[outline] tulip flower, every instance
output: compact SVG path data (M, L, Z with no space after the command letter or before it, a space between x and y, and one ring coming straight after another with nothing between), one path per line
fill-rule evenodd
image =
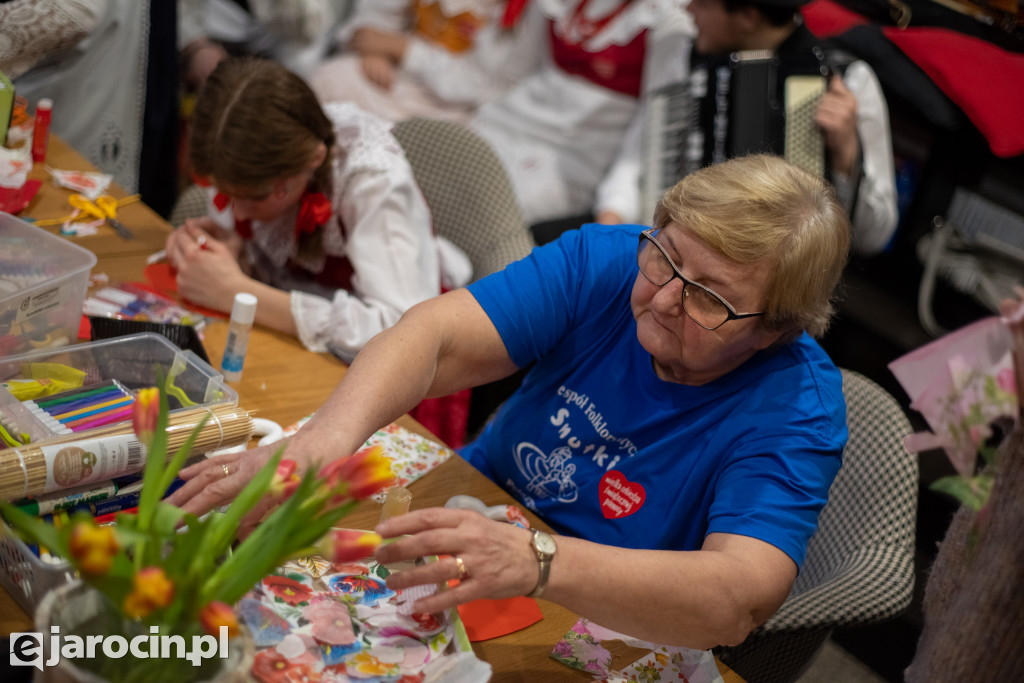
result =
M137 572L133 580L133 590L127 597L125 601L125 613L129 616L135 618L141 618L146 616L154 610L165 607L170 604L174 596L174 584L167 576L164 570L159 567L146 567Z
M112 528L104 526L97 526L89 522L76 522L72 530L69 540L69 548L72 559L80 571L90 574L104 574L110 569L113 559L119 548L116 534Z
M381 536L375 533L348 529L335 529L323 537L318 545L318 554L330 559L336 565L354 561L371 556L382 541Z
M391 470L391 461L383 454L383 450L379 445L363 449L348 457L335 460L322 469L319 476L325 481L328 489L343 496L359 499L364 499L394 484L395 478Z
M206 633L218 637L222 626L227 628L228 637L232 638L238 635L239 627L237 619L231 607L222 601L213 601L203 607L199 614L199 620Z
M139 439L147 448L151 445L154 433L158 420L160 408L159 390L154 387L139 389L132 406L133 431Z
M301 481L300 477L296 473L297 463L292 460L282 460L279 464L269 488L271 495L276 498L286 498L292 495Z

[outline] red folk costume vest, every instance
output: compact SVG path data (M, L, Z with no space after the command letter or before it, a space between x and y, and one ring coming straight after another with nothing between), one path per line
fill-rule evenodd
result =
M625 1L605 16L595 20L587 19L583 14L589 0L583 0L575 7L564 37L555 31L555 22L549 22L553 61L566 73L577 75L601 87L633 97L640 97L641 91L647 29L643 30L626 45L611 45L598 52L587 51L582 45L599 32L631 5L630 1Z

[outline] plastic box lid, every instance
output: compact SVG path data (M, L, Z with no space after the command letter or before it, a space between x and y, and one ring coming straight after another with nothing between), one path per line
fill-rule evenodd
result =
M76 339L90 272L97 260L93 253L67 240L6 213L0 212L0 356L24 352L33 348L58 346L73 343Z
M86 372L85 385L112 379L116 380L131 390L155 385L159 374L168 379L174 391L180 390L189 401L196 406L237 405L238 394L225 383L221 374L191 351L179 349L163 335L147 332L99 341L88 342L56 349L45 349L18 355L0 358L0 382L27 378L27 365L34 362L61 363ZM17 400L4 388L0 386L0 410L10 412L18 410ZM53 436L39 422L35 427L44 429L41 433L32 434L34 443ZM185 406L169 392L172 411Z

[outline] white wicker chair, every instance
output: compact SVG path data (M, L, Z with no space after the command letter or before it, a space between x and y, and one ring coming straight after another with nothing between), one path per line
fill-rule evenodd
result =
M905 609L911 599L914 582L913 564L918 484L917 456L904 450L902 440L912 429L899 404L883 388L856 372L843 370L843 389L847 404L847 420L850 432L842 466L830 490L829 501L820 516L818 530L809 542L806 559L791 593L778 612L737 647L719 648L715 654L749 683L781 683L795 680L805 670L829 634L837 627L862 626L893 618Z

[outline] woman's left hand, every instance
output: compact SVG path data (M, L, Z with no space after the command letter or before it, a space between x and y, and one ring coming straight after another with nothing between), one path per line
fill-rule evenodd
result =
M496 599L525 595L532 591L538 580L539 570L537 559L531 548L530 532L518 526L491 520L476 512L441 508L428 508L392 518L378 525L375 531L385 538L408 536L377 548L376 559L382 563L414 560L422 556L451 555L440 560L391 574L387 580L388 588L403 589L422 584L432 584L462 578L458 585L416 601L414 608L417 612L435 612L480 598ZM460 563L465 568L465 575L460 577Z

